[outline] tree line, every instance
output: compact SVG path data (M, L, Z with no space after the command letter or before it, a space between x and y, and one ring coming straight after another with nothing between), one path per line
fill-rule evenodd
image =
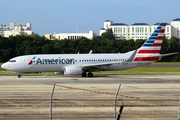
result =
M0 62L4 62L10 59L11 58L22 55L35 54L64 54L75 53L75 54L79 52L79 54L83 53L87 53L91 50L93 50L93 53L124 53L138 48L143 44L145 40L141 39L135 41L133 40L115 40L112 34L107 32L105 33L104 33L100 36L96 36L91 40L87 38L83 37L76 40L66 40L68 39L60 40L49 40L47 39L43 36L35 35L31 35L27 36L23 35L11 36L8 38L0 36L0 54L1 52L0 58ZM166 39L168 38L164 37L161 53L163 53L180 52L180 39L175 37L170 38L172 39ZM169 57L165 57L160 61L171 62L179 62L180 60L180 54L176 54L178 55L167 56Z

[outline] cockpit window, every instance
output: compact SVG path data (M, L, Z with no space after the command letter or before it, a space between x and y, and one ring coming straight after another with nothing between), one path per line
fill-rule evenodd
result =
M16 62L16 60L10 60L7 62Z

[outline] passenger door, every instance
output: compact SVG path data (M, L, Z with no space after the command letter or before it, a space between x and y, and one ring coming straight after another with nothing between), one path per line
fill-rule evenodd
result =
M30 65L27 64L33 61L29 61L31 60L27 57L26 57L22 59L22 67L23 67L25 72L29 72L28 71Z

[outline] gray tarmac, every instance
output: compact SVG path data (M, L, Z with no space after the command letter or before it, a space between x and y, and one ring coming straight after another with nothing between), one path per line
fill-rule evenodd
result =
M22 76L22 78L17 78L17 76L0 76L0 119L11 119L9 118L18 119L49 119L49 103L53 86L56 82L55 90L53 96L53 106L54 119L89 119L107 119L112 120L114 116L114 98L119 85L121 84L120 91L117 98L117 112L119 108L123 101L125 105L122 116L123 120L127 120L134 117L134 120L169 120L169 119L173 120L177 119L178 115L178 101L180 97L180 75L98 75L92 78L84 78L77 76Z

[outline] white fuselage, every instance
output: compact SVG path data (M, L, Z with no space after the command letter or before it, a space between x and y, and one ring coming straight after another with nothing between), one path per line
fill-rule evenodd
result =
M141 61L137 62L126 62L132 54L133 51L125 54L57 54L41 55L43 54L35 55L26 55L13 58L10 61L3 64L2 67L6 66L6 69L11 71L18 72L63 72L63 69L68 66L77 66L84 67L84 65L89 65L96 66L96 69L103 70L119 70L131 68L136 67L139 65L143 65L141 63ZM106 63L110 63L111 64L107 64L106 66ZM105 65L102 65L100 64L104 64L105 62ZM15 62L12 61L15 60ZM31 63L29 62L32 61Z

